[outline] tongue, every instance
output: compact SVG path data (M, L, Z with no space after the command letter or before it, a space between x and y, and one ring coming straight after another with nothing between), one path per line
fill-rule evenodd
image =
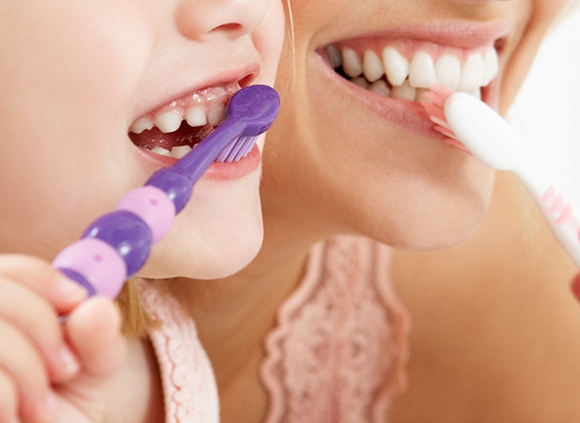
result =
M176 132L168 133L163 133L156 127L146 130L139 134L129 133L129 136L133 143L139 147L146 149L151 149L155 147L161 147L170 150L176 146L188 145L192 147L206 137L214 129L209 123L203 126L197 127L191 127L184 120Z

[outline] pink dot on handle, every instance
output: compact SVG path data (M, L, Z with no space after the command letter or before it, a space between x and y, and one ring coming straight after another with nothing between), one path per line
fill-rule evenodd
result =
M126 210L135 214L145 221L151 230L153 237L153 242L155 243L161 240L169 231L172 225L175 215L175 205L163 191L156 187L152 186L145 186L131 191L124 196L119 202L116 207L117 210Z
M53 261L52 266L56 268L62 268L74 270L84 277L94 288L98 294L106 296L113 299L118 295L124 283L127 276L126 264L116 251L115 249L105 242L96 238L83 238L62 250Z

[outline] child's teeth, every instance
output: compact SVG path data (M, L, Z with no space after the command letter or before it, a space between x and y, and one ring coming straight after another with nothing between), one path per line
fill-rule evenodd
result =
M129 131L133 133L138 134L142 133L144 130L148 130L152 129L154 125L152 120L147 117L142 117L133 123L133 125L131 126Z
M343 63L343 69L346 74L352 78L355 78L361 75L363 71L362 61L358 55L354 50L347 48L342 49Z
M437 81L441 84L453 90L457 89L461 80L461 65L459 60L457 57L450 55L444 55L439 59L435 65L435 70Z
M155 126L157 126L161 132L166 133L170 133L176 131L180 127L182 120L182 114L175 110L171 110L160 114L156 116L155 121Z
M182 145L184 146L177 146L172 148L170 155L175 158L180 159L190 152L193 149L187 145Z
M484 64L483 57L478 53L472 53L467 59L463 65L461 79L458 89L460 91L468 92L473 90L482 86L484 81Z
M485 75L484 78L484 86L486 86L497 76L499 69L499 60L496 49L492 47L489 47L486 52L483 60L484 60Z
M394 86L401 86L409 74L409 61L404 57L393 47L388 47L383 50L383 64L388 81Z
M384 74L384 69L383 64L381 60L375 52L371 50L366 50L364 54L363 61L363 72L366 79L371 83L376 81L380 79Z
M417 88L427 88L431 86L436 82L437 82L433 60L429 54L425 52L417 52L411 61L409 67L409 81L411 85Z
M162 147L157 146L153 148L150 150L154 153L165 156L170 156L171 154L171 152L169 150Z
M187 111L185 118L189 126L195 127L202 126L207 123L207 118L204 109L200 107L193 107Z
M414 101L416 97L416 93L417 89L415 87L411 86L408 80L405 80L402 85L398 86L393 86L391 92L391 97L398 99L404 99Z
M209 123L213 126L217 126L218 125L222 122L225 109L225 105L221 103L214 103L211 107L207 115L207 119Z

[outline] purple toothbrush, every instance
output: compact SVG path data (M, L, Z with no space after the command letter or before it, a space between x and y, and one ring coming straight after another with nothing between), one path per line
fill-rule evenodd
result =
M112 299L117 296L126 280L137 272L145 263L149 256L152 244L158 242L169 232L174 218L186 205L192 193L195 184L210 165L215 161L228 162L239 160L251 151L258 136L270 128L279 111L280 101L279 96L273 88L263 85L255 85L241 89L231 99L227 107L225 120L189 153L172 166L159 170L143 186L127 193L116 206L115 210L100 217L87 228L81 238L61 251L53 261L52 266L87 288L89 295L102 294Z

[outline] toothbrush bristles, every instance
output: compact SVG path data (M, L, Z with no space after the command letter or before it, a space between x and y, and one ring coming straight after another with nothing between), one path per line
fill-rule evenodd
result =
M434 125L434 129L436 130L448 138L450 138L454 140L459 141L452 130L438 125Z
M257 137L253 136L248 136L250 137L245 137L243 148L241 151L241 156L238 158L245 157L251 151L257 139Z
M427 113L431 118L432 121L439 124L439 122L445 122L446 120L445 118L443 109L443 105L439 105L426 101L422 101L421 103L425 109ZM434 121L434 118L436 118L437 122Z
M427 94L434 99L431 100L435 103L439 103L444 104L447 99L455 92L447 87L441 84L435 84L430 87L430 91Z
M430 119L433 123L433 129L440 133L444 136L444 142L462 150L468 152L464 145L460 142L447 122L444 111L445 104L447 100L454 92L454 91L440 84L436 84L430 87L430 90L423 95L424 101L421 102Z
M228 162L237 161L246 156L252 149L254 144L257 137L253 136L247 137L239 137L237 140L233 141L227 146L222 151L216 160L218 162Z
M244 146L244 138L240 138L235 142L234 142L231 149L230 150L226 159L227 163L232 161L237 160L237 157L240 151L242 151Z

